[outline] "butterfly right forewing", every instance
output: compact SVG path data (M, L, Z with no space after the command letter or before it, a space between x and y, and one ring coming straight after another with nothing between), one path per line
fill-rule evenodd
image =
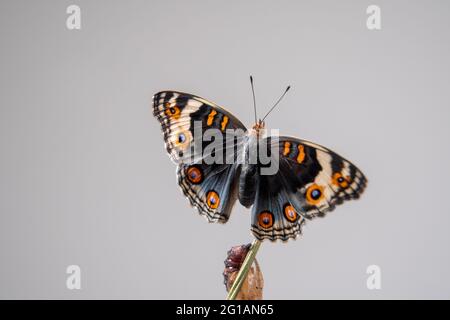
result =
M352 163L334 152L322 146L308 141L290 137L280 137L277 143L279 148L280 156L280 176L283 180L293 205L298 211L301 214L308 218L324 215L346 200L357 199L365 189L367 182L365 175Z

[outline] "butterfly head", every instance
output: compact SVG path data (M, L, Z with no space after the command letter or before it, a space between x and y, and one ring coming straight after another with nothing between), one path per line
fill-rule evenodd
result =
M253 126L252 128L256 134L258 136L262 135L262 134L265 129L265 122L263 120L259 119Z

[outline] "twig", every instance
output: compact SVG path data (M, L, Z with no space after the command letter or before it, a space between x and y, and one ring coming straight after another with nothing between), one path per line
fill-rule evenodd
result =
M237 275L233 284L228 293L227 300L235 300L237 295L241 288L243 283L247 276L251 266L255 259L257 253L262 242L256 239L252 243L251 247L248 252Z

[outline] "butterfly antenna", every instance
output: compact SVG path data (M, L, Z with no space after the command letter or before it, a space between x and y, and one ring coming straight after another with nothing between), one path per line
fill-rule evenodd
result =
M289 90L291 87L292 86L288 86L284 92L273 106L266 114L263 118L262 121L264 121L264 120L273 110L279 103L283 98Z
M250 79L252 91L253 99L254 111L255 119L255 123L257 123L257 115L256 104L255 93L253 81L253 78L250 74Z

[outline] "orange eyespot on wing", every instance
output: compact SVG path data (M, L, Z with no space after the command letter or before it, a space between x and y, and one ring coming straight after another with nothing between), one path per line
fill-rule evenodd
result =
M332 178L332 183L336 186L340 187L344 189L348 187L350 183L350 177L348 176L346 177L342 176L342 174L338 172L335 172Z
M170 107L170 103L166 103L166 105L164 105L168 108L164 111L167 116L174 119L179 119L180 115L181 115L181 111L179 107L177 106Z
M323 187L316 184L312 184L306 191L306 199L309 205L316 205L320 203L324 197L324 192L323 194L324 189Z
M206 201L209 208L210 207L212 209L217 209L220 203L220 198L217 192L216 192L212 190L207 193Z
M188 142L188 137L186 132L180 132L174 137L175 141L174 140L175 145L180 146Z
M287 220L291 222L295 222L297 220L298 216L298 215L294 208L291 204L288 203L284 205L284 210L283 208L284 215Z
M258 214L258 222L260 226L264 229L268 229L272 227L274 222L274 218L272 213L268 211L264 211Z
M187 178L190 182L194 184L198 184L202 182L203 178L203 173L201 169L196 166L191 166L187 168L186 173Z
M304 146L300 144L299 144L297 148L298 148L298 152L297 161L300 165L304 160L305 158L305 155Z

